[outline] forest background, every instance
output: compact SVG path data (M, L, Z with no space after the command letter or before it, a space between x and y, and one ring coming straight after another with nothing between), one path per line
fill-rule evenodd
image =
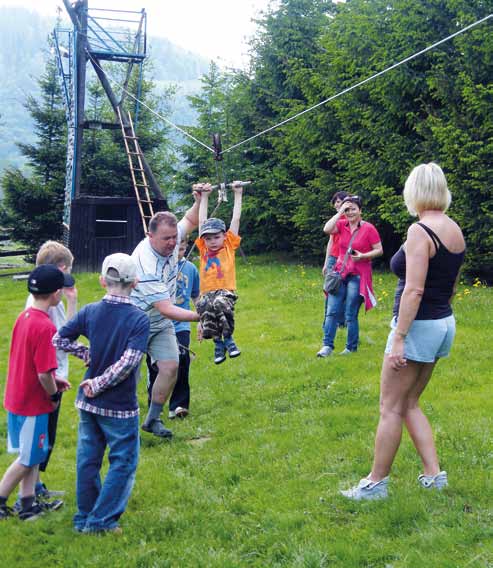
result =
M412 167L421 162L436 161L444 168L453 196L450 214L463 228L468 244L467 271L485 280L493 280L493 116L493 53L492 18L425 54L315 110L224 155L218 171L224 179L251 179L255 181L245 200L242 228L246 252L281 251L304 260L320 260L325 241L320 227L331 214L330 196L341 189L364 197L364 218L378 226L387 258L397 249L411 220L402 203L402 186ZM212 63L203 77L199 93L189 98L196 115L195 125L186 129L209 145L212 132L221 133L223 150L317 103L493 13L493 1L436 0L432 2L351 0L336 4L328 0L283 0L260 18L257 34L251 42L251 61L247 70L222 70ZM14 166L6 168L1 180L4 196L2 223L18 224L32 246L51 235L42 232L60 224L65 152L63 108L53 63L48 60L39 99L27 99L36 124L37 142L20 147L32 168L27 173ZM212 154L198 145L182 144L178 149L175 136L152 116L142 113L138 134L165 193L176 206L190 202L190 184L197 180L217 181L217 167ZM116 133L106 132L88 139L84 151L86 187L113 195L125 194L130 190L123 149ZM144 96L148 102L170 117L172 90L156 96L150 62ZM90 93L89 118L109 112L95 85ZM49 217L30 230L34 211Z

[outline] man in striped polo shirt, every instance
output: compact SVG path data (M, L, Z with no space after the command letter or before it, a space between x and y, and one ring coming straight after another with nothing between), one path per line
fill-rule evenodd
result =
M159 437L172 438L172 432L164 427L161 416L164 405L172 392L177 378L179 355L173 321L199 321L199 315L195 312L174 306L175 299L178 258L178 246L181 240L198 226L198 212L200 200L200 191L194 191L202 189L202 184L193 185L195 202L180 221L170 212L159 212L154 215L149 223L149 231L147 237L137 245L132 256L137 265L139 282L132 294L132 301L149 315L150 323L150 334L147 352L156 368L158 373L152 389L151 402L148 413L142 425L142 429Z

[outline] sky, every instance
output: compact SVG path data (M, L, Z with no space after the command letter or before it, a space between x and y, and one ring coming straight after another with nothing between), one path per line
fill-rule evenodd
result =
M254 34L255 26L251 19L260 15L261 11L267 9L272 0L89 0L89 8L101 8L139 11L144 7L148 16L148 34L165 37L175 44L210 59L216 60L221 66L244 67L247 62L248 47L247 40ZM62 0L0 0L0 6L21 6L55 18L57 6L61 6L66 15Z

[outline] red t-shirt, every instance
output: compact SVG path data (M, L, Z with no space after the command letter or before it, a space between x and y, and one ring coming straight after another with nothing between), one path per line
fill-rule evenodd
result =
M53 411L53 405L38 378L38 374L50 372L57 368L56 351L52 343L52 339L57 329L46 312L32 307L22 312L17 319L13 330L9 361L9 367L5 392L4 405L9 412L24 416L35 416Z

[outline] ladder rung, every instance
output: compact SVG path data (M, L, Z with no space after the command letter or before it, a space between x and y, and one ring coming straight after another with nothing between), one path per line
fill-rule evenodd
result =
M138 137L134 136L132 136L124 135L124 137L125 139L138 140Z
M135 186L138 187L142 187L147 188L149 187L148 184L143 184L135 183Z
M144 172L144 169L140 168L137 168L133 167L132 169L135 171L140 172Z
M142 152L135 152L129 151L128 154L131 155L138 155L138 156L142 155Z

